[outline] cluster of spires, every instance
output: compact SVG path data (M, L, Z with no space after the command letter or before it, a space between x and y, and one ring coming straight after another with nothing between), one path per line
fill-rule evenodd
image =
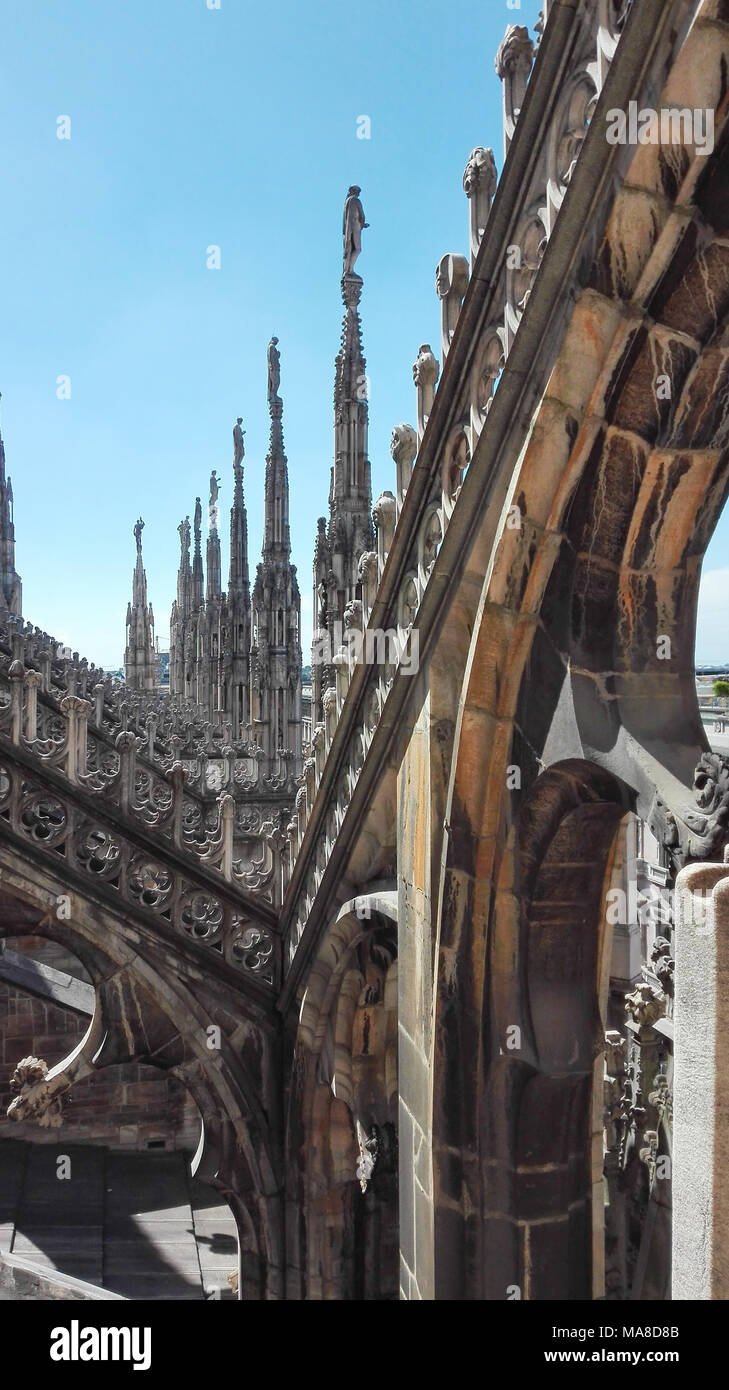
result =
M212 719L223 711L237 729L248 723L268 726L257 733L271 750L290 739L292 725L300 725L300 673L292 672L289 648L298 648L300 633L298 588L290 556L288 468L283 439L278 338L272 337L267 353L267 394L270 416L270 439L266 462L263 551L251 596L248 564L247 521L243 490L244 430L241 416L233 427L233 504L231 510L230 567L227 593L222 593L218 507L219 480L215 469L210 478L209 525L206 549L207 585L203 576L201 499L196 499L192 536L194 543L190 562L191 530L188 516L180 523L181 555L176 597L171 616L170 657L170 693L192 700ZM340 348L335 361L335 444L329 494L329 518L319 518L315 547L314 574L315 630L336 629L349 605L360 597L359 560L373 545L371 474L369 459L367 382L359 307L363 283L354 267L361 250L361 233L366 224L357 184L349 187L343 214L343 260L341 286L344 309ZM152 688L155 680L152 618L138 557L128 653L146 649L146 663L127 665L127 682ZM315 665L313 673L313 719L321 719L321 698L332 672Z
M262 556L251 591L244 486L244 430L241 416L233 426L233 498L230 516L230 561L227 591L222 590L217 469L210 474L209 517L204 576L202 541L202 502L196 497L193 527L188 516L178 526L181 548L176 597L172 607L170 641L170 692L196 707L210 720L232 722L234 739L250 729L271 758L284 748L301 757L301 686L300 597L290 546L288 465L284 447L278 338L271 338L267 356L267 394L270 417L270 436L266 464ZM360 597L359 558L373 543L370 467L367 451L368 403L359 305L363 281L353 268L361 250L361 232L366 225L358 186L352 185L344 205L342 294L345 312L335 370L335 449L330 481L329 517L318 520L314 570L315 629L342 621L346 607ZM158 658L155 648L153 607L149 602L142 550L142 517L134 525L136 549L132 599L126 613L125 679L131 688L153 690L157 683ZM22 586L15 568L12 483L5 473L5 451L0 434L0 607L19 617L22 612ZM331 673L314 668L312 718L321 718L321 695Z

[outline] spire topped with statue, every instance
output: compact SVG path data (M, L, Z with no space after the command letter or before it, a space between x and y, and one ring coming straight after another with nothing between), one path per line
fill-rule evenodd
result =
M273 336L267 348L267 397L271 420L269 448L266 459L264 532L262 560L258 566L252 597L251 710L257 739L270 759L280 759L285 752L293 767L299 770L301 755L301 684L300 597L295 568L292 564L289 522L289 481L282 426L283 401L279 393L281 376L278 338Z
M140 516L133 527L136 549L136 559L133 577L133 591L132 602L128 605L126 622L125 681L130 688L142 690L153 690L157 682L157 672L154 639L154 618L152 606L148 601L146 573L144 569L142 549L142 534L145 524Z
M315 615L314 649L312 655L312 707L314 724L323 719L322 696L327 683L333 679L331 670L323 670L316 654L324 648L316 633L326 629L330 635L329 648L339 645L337 638L347 606L356 601L360 586L358 570L361 555L373 550L371 472L368 454L368 412L369 382L366 372L359 307L364 280L354 269L362 250L362 231L368 227L360 197L361 187L351 184L345 200L342 223L343 246L342 296L345 308L340 349L335 362L334 418L335 440L329 499L329 519L319 526L315 553L313 611Z

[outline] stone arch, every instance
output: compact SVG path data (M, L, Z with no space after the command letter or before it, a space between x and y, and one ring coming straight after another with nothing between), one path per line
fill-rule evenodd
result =
M682 191L695 210L670 247L658 242L660 226L652 230L653 243L619 265L621 230L637 198L635 187L622 190L586 287L579 293L545 392L518 457L479 516L465 573L470 576L480 556L483 566L455 734L439 895L433 1101L436 1224L435 1296L462 1296L464 1270L475 1263L484 1271L486 1255L463 1213L477 1209L499 1160L481 1171L467 1156L480 1137L469 1117L484 1112L485 1042L479 1030L489 994L502 978L501 999L513 1004L513 986L505 987L525 908L516 895L510 908L501 896L515 825L534 811L533 791L552 768L578 760L623 788L620 804L659 828L663 799L679 814L692 800L693 771L707 745L697 710L693 673L695 612L702 556L729 489L729 456L726 450L726 336L729 308L724 189L727 167L725 153L687 178ZM518 1264L503 1224L488 1237L497 1267L514 1269ZM510 506L518 508L522 527L511 531L504 522ZM671 385L665 397L654 389L658 368ZM501 1097L502 1112L520 1113L512 1093ZM505 1297L506 1280L499 1275L488 1297ZM461 1059L479 1058L471 1076ZM506 773L516 766L519 782L510 786ZM462 1103L455 1081L467 1075Z
M61 1097L79 1079L101 1068L131 1061L146 1062L170 1071L189 1091L201 1116L201 1137L191 1173L219 1190L233 1211L240 1236L239 1297L266 1299L280 1297L283 1266L279 1168L276 1152L276 1135L264 1112L263 1101L269 1081L261 1077L261 1055L265 1047L254 1019L237 1028L235 1046L229 1032L232 1003L214 980L196 988L180 962L174 974L165 968L164 946L149 934L132 930L113 914L71 892L71 917L60 921L55 914L57 892L68 889L45 867L29 872L27 864L18 864L12 851L1 846L3 911L0 920L0 934L17 934L6 904L19 901L30 933L64 943L84 964L96 989L97 1005L88 1032L71 1053L48 1072L42 1095L28 1087L27 1102L31 1109ZM210 1026L219 1028L220 1048L208 1048Z
M435 1210L434 1248L435 1297L530 1298L588 1298L592 1296L593 1084L605 1026L601 1017L610 951L604 896L618 829L632 799L631 790L596 765L570 759L543 772L526 795L509 831L487 899L477 882L451 890L460 896L458 919L463 934L469 919L483 929L483 939L464 941L464 950L441 947L441 982L436 1007L433 1143ZM469 954L477 967L468 982L470 1006L464 1010L463 985L453 988Z
M376 890L345 902L326 934L308 977L293 1045L293 1079L287 1127L288 1210L298 1215L288 1228L289 1297L313 1300L390 1299L397 1296L397 1190L396 1167L397 1072L397 988L396 893Z

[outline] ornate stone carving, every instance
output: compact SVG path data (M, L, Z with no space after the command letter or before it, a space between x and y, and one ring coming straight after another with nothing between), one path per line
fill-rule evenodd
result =
M356 1130L359 1154L356 1170L356 1175L359 1180L362 1193L366 1193L367 1189L376 1169L379 1150L379 1131L377 1125L371 1125L367 1132L358 1119L356 1125Z
M463 188L469 200L469 231L471 268L475 262L483 237L497 185L497 173L494 155L490 148L476 147L470 154L463 176Z
M59 1128L62 1124L62 1097L53 1095L46 1081L49 1069L45 1060L32 1056L23 1059L16 1065L10 1081L10 1089L17 1093L7 1110L8 1117L20 1122L29 1121L45 1128Z
M722 755L707 751L702 756L695 770L692 788L696 806L671 807L656 793L649 817L650 828L668 852L676 871L691 862L705 860L716 857L729 838L729 759Z
M405 497L418 447L418 440L416 430L408 424L402 423L393 427L390 446L390 452L396 467L396 499L400 507Z
M422 439L428 419L431 412L440 368L431 348L427 343L420 346L416 360L413 366L413 380L417 390L417 430L418 444Z
M495 62L496 71L503 84L504 153L507 154L523 101L534 57L534 45L525 26L509 25L496 55Z
M658 991L648 982L643 981L638 983L633 991L625 996L626 1012L629 1019L639 1027L649 1027L666 1014L666 999L662 991Z

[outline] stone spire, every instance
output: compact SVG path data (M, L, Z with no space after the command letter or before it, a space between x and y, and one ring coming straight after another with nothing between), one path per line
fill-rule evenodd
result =
M7 609L12 616L20 617L22 613L22 585L21 580L15 569L15 542L12 483L10 478L6 478L6 465L4 443L0 432L0 610Z
M233 502L231 509L230 530L230 559L228 592L230 597L235 594L249 593L249 577L247 515L244 498L243 479L243 467L244 449L242 423L242 418L238 417L237 424L234 428L234 459L233 463L234 477Z
M201 544L201 533L202 513L200 497L197 497L194 514L194 547L192 571L191 598L191 607L193 614L203 605L204 583Z
M268 350L268 401L271 420L269 449L266 460L264 533L262 561L258 566L252 597L252 629L250 691L250 709L256 737L268 760L274 780L301 770L301 684L300 597L295 568L290 562L289 499L288 465L284 449L282 425L283 404L279 394L280 376L280 355L277 349L277 338L272 338Z
M282 425L283 401L278 393L280 382L280 355L277 349L278 338L272 338L268 350L268 403L271 417L269 447L266 459L264 531L263 554L264 561L272 556L290 556L289 504L289 485L287 459L285 454Z
M143 564L141 539L144 522L140 517L134 527L137 551L133 582L133 598L127 609L126 624L127 632L125 658L125 682L132 688L150 690L156 685L156 663L154 643L154 619L152 605L148 603L146 575Z
M178 527L181 549L180 563L178 571L176 599L173 601L170 622L170 693L182 695L186 693L184 652L185 638L191 607L192 574L190 562L191 530L189 516L181 521Z
M367 226L359 197L360 189L354 184L349 190L344 208L342 297L345 309L340 349L335 362L334 415L334 462L331 474L328 525L319 523L314 570L314 599L315 631L329 630L329 647L332 652L341 645L345 608L362 597L358 569L360 557L373 548L371 472L368 456L368 385L359 310L363 281L353 268L361 249L361 231ZM321 696L331 672L321 668L321 643L316 637L312 661L312 691L314 723L322 719Z
M207 544L207 582L206 597L207 601L220 597L222 588L221 577L221 554L218 527L219 508L217 500L219 493L219 484L216 470L212 470L210 481L209 514L209 530Z
M250 721L250 677L251 609L248 551L247 515L245 506L243 484L244 434L239 416L233 430L234 449L233 468L234 476L233 499L230 516L230 561L227 600L225 611L225 630L228 638L223 645L222 660L223 707L232 727L233 737L237 739L244 737L245 727Z

